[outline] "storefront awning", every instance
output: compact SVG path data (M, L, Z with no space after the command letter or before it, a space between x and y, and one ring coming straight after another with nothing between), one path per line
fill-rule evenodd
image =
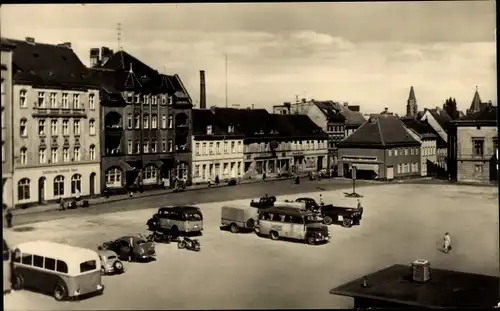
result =
M355 166L357 170L362 170L373 171L377 173L378 173L379 167L379 165L378 164L374 164L358 163L353 163L353 166Z

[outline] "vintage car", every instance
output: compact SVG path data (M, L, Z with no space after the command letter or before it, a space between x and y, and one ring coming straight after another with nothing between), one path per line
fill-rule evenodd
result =
M252 207L259 208L268 208L274 206L274 204L276 201L276 197L274 196L269 196L271 197L266 196L260 198L259 201L254 201L253 199L250 203L251 208Z
M125 236L112 241L104 242L100 247L99 245L98 250L110 250L115 252L120 260L136 261L150 259L154 258L156 255L154 243L147 240L141 237L133 236Z
M335 206L331 204L319 204L312 198L298 198L295 202L302 202L306 203L306 209L320 213L323 218L324 224L329 225L335 222L339 222L345 227L351 227L354 225L359 225L362 218L363 208L355 208Z
M118 258L117 254L113 251L109 250L98 250L97 252L101 260L101 272L106 275L109 274L120 274L124 272L124 268L122 263Z

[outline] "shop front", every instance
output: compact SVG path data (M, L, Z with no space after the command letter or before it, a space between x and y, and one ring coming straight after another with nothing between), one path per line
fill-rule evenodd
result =
M17 169L14 174L14 197L13 199L16 206L27 204L42 204L55 201L61 198L74 198L78 190L81 197L89 197L100 194L100 180L99 176L100 168L99 164L93 163L91 164L43 167L24 169Z

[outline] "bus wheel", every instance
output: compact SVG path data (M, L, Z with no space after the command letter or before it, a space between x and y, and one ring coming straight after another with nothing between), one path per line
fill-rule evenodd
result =
M66 291L64 287L62 285L58 284L57 284L54 289L54 291L53 295L55 299L55 300L60 301L64 299L66 295Z
M325 216L323 219L324 224L326 225L330 225L332 224L333 220L330 216Z
M23 289L24 284L24 280L22 276L20 275L15 275L13 279L12 286L13 289L15 290L19 290Z
M279 236L277 232L276 231L272 231L271 233L270 231L270 238L273 240L278 240L279 238Z
M230 231L233 233L238 233L239 231L239 230L238 226L234 223L232 223L230 227Z

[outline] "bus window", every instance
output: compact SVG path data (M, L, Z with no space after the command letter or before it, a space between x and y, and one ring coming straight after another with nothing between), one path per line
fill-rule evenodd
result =
M259 216L259 220L266 220L266 213L260 213Z
M94 270L96 270L97 267L96 262L95 260L89 260L91 261L87 261L80 264L80 272L82 273Z
M56 262L56 271L59 272L64 273L68 273L68 268L67 264L64 261L58 260Z
M292 221L293 223L298 224L304 224L303 218L299 216L293 216Z
M282 220L279 218L281 218L279 214L272 214L272 219L270 220L274 221L278 221Z
M33 266L43 268L43 266L44 258L42 256L34 255L33 258Z
M284 221L288 223L293 223L293 217L294 216L288 215L286 216Z
M187 219L189 221L200 221L202 220L202 216L201 213L195 212L191 213L186 213Z
M25 265L32 265L33 257L33 255L29 254L22 253L21 263Z
M21 251L18 249L17 248L14 252L13 257L13 261L19 263L21 262Z
M56 260L51 258L46 257L45 259L44 268L48 270L55 271L56 265Z
M285 215L279 215L279 218L281 222L284 222L285 220Z

